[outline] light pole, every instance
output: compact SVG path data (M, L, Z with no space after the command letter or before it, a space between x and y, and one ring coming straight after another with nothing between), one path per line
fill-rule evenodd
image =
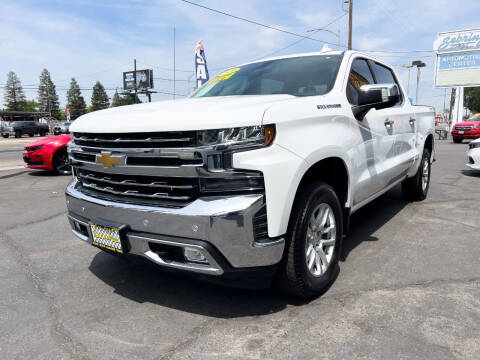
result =
M417 75L416 94L416 98L415 105L418 105L418 94L420 75L420 69L421 67L425 67L426 65L425 63L419 60L415 60L417 61L412 61L412 66L416 66L417 68Z
M408 73L407 90L407 98L409 95L410 77L410 71L413 66L411 63L410 64L406 64L402 65L402 67L407 68L408 68Z
M340 30L338 30L338 33L335 32L328 29L320 28L315 28L317 29L311 29L306 31L309 32L314 32L323 31L328 32L336 36L338 41L338 46L340 49Z

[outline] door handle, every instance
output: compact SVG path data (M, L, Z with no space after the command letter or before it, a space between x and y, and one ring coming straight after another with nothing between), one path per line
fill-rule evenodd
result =
M390 129L393 126L394 122L394 121L387 118L384 123L385 126Z
M414 118L410 118L409 122L411 126L415 126L414 125L416 121L416 119Z

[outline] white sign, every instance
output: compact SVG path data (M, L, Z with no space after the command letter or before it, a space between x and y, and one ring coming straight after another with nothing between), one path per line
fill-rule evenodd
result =
M467 30L439 33L437 38L434 43L433 48L437 55L435 70L435 87L480 86L480 29Z

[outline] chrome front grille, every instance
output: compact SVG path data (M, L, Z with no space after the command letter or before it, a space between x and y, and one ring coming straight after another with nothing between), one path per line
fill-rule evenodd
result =
M167 178L163 177L143 176L122 175L101 173L83 169L79 169L76 174L82 187L90 192L96 193L97 197L107 194L125 198L128 202L128 198L155 200L164 200L181 202L190 201L198 195L199 188L197 179L193 178Z
M96 134L74 133L73 140L67 148L78 183L78 190L90 196L119 202L164 207L183 207L202 195L207 196L265 192L262 172L231 169L231 153L223 152L212 148L196 147L196 131L179 132L112 134Z
M179 132L166 132L144 133L112 134L75 133L73 139L76 144L80 146L107 148L160 148L194 147L196 144L196 131L181 131Z

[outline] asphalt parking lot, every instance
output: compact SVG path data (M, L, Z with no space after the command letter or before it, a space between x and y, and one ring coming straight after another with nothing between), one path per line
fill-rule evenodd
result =
M406 203L399 188L395 188L354 215L349 236L345 242L340 274L336 282L324 296L307 303L301 302L273 291L245 291L198 282L189 278L126 262L85 244L73 236L68 225L63 191L70 178L21 169L21 142L0 142L0 359L273 359L337 359L350 358L387 359L480 359L480 174L465 169L467 144L454 144L449 141L437 142L437 161L434 165L429 197L422 203Z

